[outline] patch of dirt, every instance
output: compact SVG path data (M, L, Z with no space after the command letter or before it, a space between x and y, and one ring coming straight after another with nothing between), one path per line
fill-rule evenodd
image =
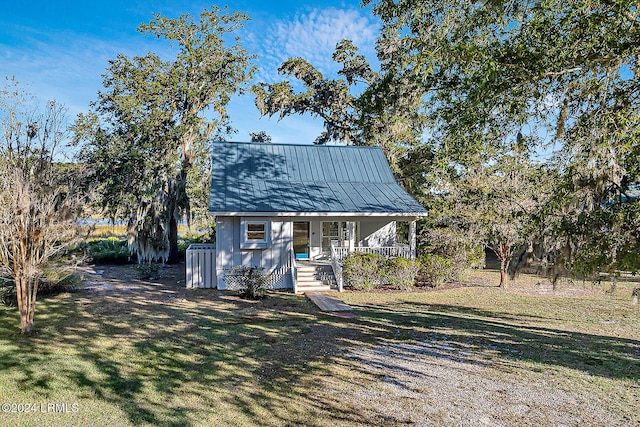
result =
M77 268L83 277L83 283L79 291L86 296L85 301L88 304L86 308L88 312L93 314L126 313L132 310L132 306L141 302L158 305L165 304L185 303L189 301L188 289L185 288L185 267L182 263L161 268L157 278L141 280L134 265L87 265Z
M157 290L161 287L172 293L179 293L185 289L185 266L183 262L179 264L162 266L157 278L141 280L134 265L88 265L79 267L78 271L85 276L81 290L98 292L102 291L123 292L150 291Z
M542 426L625 426L627 421L608 411L595 395L573 393L560 388L543 374L538 374L538 380L520 380L510 374L508 360L498 358L493 348L473 346L462 348L452 345L445 336L435 334L426 340L406 342L390 342L370 348L354 348L345 355L345 363L353 370L360 372L362 376L348 385L349 390L343 390L344 383L336 379L329 379L329 393L342 396L344 403L363 413L384 414L388 424L408 424L420 426Z
M193 304L203 308L207 307L218 309L222 303L237 312L245 313L248 317L254 316L251 312L257 307L267 311L288 312L293 306L286 299L266 297L260 300L253 300L245 299L234 293L212 289L186 289L185 280L186 272L184 262L179 264L163 266L160 270L158 276L152 279L140 279L135 265L128 264L122 265L87 265L77 268L83 277L83 286L78 290L86 296L86 302L92 306L87 310L94 314L105 313L125 313L141 302L158 306L164 304ZM264 316L261 312L257 317Z

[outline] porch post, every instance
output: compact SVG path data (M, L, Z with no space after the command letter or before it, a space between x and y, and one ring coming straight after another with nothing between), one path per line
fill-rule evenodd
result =
M409 223L409 243L411 256L411 260L416 258L416 221L415 219Z
M347 221L348 237L348 243L349 253L350 253L354 252L355 242L355 222L351 221L349 221L348 223Z

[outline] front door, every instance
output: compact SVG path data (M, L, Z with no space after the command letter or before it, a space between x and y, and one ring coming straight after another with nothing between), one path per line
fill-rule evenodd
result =
M330 222L322 222L322 251L324 256L330 256L330 248L332 241L336 247L345 247L349 246L349 241L348 222L344 221L334 221ZM353 237L354 242L358 242L359 238L360 228L359 222L355 222L355 233Z
M310 222L293 222L293 246L295 255L297 259L309 259L310 235Z

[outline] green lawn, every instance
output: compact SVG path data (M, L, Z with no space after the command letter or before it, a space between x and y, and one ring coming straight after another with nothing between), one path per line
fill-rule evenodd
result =
M488 379L549 387L569 393L586 393L613 416L613 425L638 425L640 392L640 306L630 305L631 283L622 283L613 297L589 286L572 293L534 295L535 284L505 292L489 286L459 288L430 292L343 293L341 297L354 308L359 317L350 320L320 312L304 298L276 291L263 301L249 302L213 290L186 290L172 277L159 283L141 282L123 274L121 266L119 276L107 277L98 290L75 292L41 299L37 308L35 336L20 336L17 314L13 308L0 307L0 403L38 404L36 413L0 413L0 425L248 425L330 425L405 424L402 418L390 419L379 406L360 403L352 397L361 390L377 387L378 372L369 371L367 364L349 357L355 350L389 344L430 342L435 337L448 344L438 357L456 357L456 363L488 366L481 371ZM546 425L543 404L531 410L528 424ZM67 413L46 412L47 403L67 404Z

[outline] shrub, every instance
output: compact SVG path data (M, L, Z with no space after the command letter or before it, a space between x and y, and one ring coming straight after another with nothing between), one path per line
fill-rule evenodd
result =
M207 243L215 244L215 225L214 223L213 231L209 230L205 230L200 234L192 233L188 233L183 237L178 239L178 252L180 261L185 259L185 257L187 248L192 244Z
M264 274L264 268L258 267L236 266L227 270L225 274L225 280L229 289L240 291L240 295L245 298L252 299L258 299L264 297L269 287L269 279L268 275Z
M420 267L416 281L418 285L435 287L443 285L447 281L451 281L457 278L457 270L452 259L434 254L427 254L420 258Z
M82 282L82 277L71 268L52 267L50 268L45 268L44 273L38 284L38 295L50 295L78 290ZM11 306L17 306L15 282L11 278L4 276L0 276L0 303Z
M115 237L111 237L109 238L101 239L89 241L84 244L84 251L90 262L97 264L124 264L131 261L131 255L129 251L127 240L121 240Z
M468 234L463 231L445 227L440 227L436 224L425 224L421 232L420 239L420 253L433 254L452 260L454 273L457 276L469 269L483 268L485 265L485 252L482 246L470 239Z
M15 283L10 277L0 276L0 303L7 305L15 306L17 302L16 299L16 294Z
M47 294L55 294L78 290L82 282L82 278L73 268L57 266L54 267L45 269L43 277L41 277L38 289L38 294L46 295Z
M380 284L381 268L385 261L384 256L374 253L369 253L355 252L345 256L343 264L343 274L349 286L357 290L371 290Z
M382 270L382 275L384 279L396 289L405 290L409 290L415 285L415 279L420 267L418 262L404 258L392 258L385 261Z
M137 264L135 267L138 273L138 278L143 280L157 278L159 274L160 270L160 266L155 263L145 263L143 264Z

